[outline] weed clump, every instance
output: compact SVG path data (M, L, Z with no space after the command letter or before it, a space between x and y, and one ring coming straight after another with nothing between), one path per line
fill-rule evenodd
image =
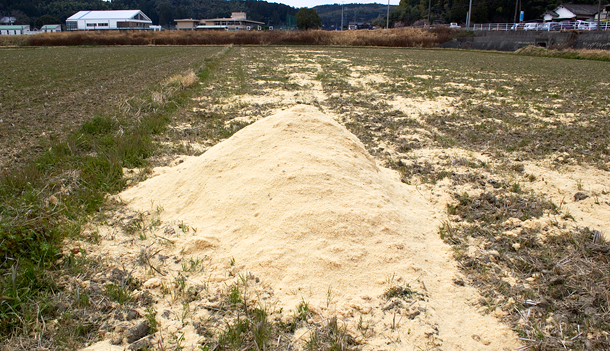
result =
M453 196L457 204L447 204L448 213L452 215L456 215L469 222L478 222L484 225L496 226L510 218L517 218L522 221L532 218L539 218L547 211L554 211L558 208L551 202L533 194L515 194L501 188L498 192L485 192L476 197L472 198L466 193L460 194L454 193Z
M340 324L336 317L334 317L322 327L316 328L312 331L310 331L310 337L305 346L307 350L342 351L349 350L353 350L356 343L354 339L347 331L347 326Z
M387 300L394 298L415 298L422 295L421 294L411 289L411 288L408 284L405 286L393 286L389 288L384 292L383 297Z

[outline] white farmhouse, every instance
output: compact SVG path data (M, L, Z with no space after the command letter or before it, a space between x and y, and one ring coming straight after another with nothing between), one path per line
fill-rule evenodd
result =
M43 25L40 30L41 34L43 31L44 33L51 32L60 32L62 31L61 26L61 24L49 24L47 25Z
M118 30L148 29L152 23L151 19L139 10L110 10L106 11L80 11L70 17L66 21L66 28L68 31L83 30Z
M28 25L0 25L0 35L17 35L30 34L30 26Z
M590 21L595 18L598 11L598 5L572 4L565 3L560 5L552 11L546 11L543 16L545 22L552 21L572 20L570 21L582 20Z

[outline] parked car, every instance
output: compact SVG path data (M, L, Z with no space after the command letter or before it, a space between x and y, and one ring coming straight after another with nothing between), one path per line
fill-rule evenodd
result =
M459 23L451 22L449 28L451 28L458 29L462 27L457 24Z
M561 29L561 25L560 23L552 22L545 22L547 23L540 24L538 28L539 31L557 31Z
M528 31L534 30L534 31L538 29L538 24L536 23L525 23L523 30Z
M576 24L577 29L582 30L596 30L597 28L597 24L596 22L592 22L582 21L578 20Z
M564 21L560 22L560 29L564 30L568 30L575 29L575 23L572 21Z
M511 28L511 30L523 30L524 24L522 23L515 23Z

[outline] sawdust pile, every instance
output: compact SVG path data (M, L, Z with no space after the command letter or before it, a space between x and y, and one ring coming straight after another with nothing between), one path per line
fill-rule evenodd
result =
M353 328L361 315L371 326L372 332L363 349L409 349L433 342L447 350L513 349L519 345L515 335L494 316L478 313L474 306L480 297L474 288L453 283L460 276L448 248L438 236L436 229L439 224L434 211L416 188L401 183L394 172L378 166L359 140L340 125L311 106L300 105L257 122L217 145L201 156L192 158L122 193L120 197L136 210L149 211L161 205L163 222L184 223L196 229L196 233L173 238L175 253L190 257L208 256L215 263L234 261L237 268L246 270L269 285L286 311L294 310L299 301L305 300L321 315L336 315ZM392 285L408 285L424 297L403 316L385 305L384 292ZM227 273L206 274L192 279L223 281Z

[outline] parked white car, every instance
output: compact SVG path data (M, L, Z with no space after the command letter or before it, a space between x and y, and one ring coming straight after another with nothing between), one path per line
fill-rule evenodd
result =
M596 30L597 28L597 24L596 22L592 22L582 21L578 20L576 25L577 29L582 30Z
M452 24L451 22L449 28L451 28L458 29L462 27L458 25L458 23L453 22Z
M538 30L538 24L536 23L525 23L523 30L528 31L535 30L533 31Z
M522 23L514 23L511 28L511 30L523 30L524 24Z

